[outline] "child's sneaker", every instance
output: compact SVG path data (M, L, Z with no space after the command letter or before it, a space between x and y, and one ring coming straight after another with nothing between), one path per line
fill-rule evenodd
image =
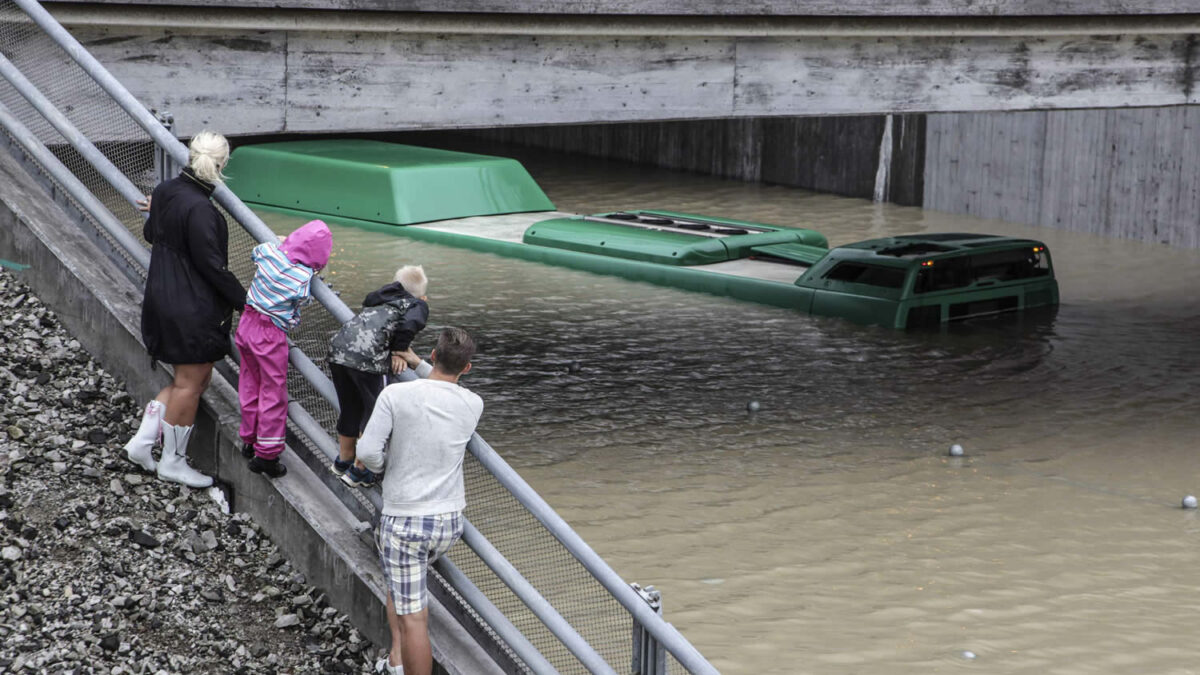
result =
M339 458L335 458L331 467L330 466L330 471L337 476L343 476L353 465L353 460L348 461L344 461Z
M255 456L248 462L248 467L252 472L264 474L271 478L277 478L287 474L286 466L283 465L278 458L269 460Z
M248 443L244 443L241 449L241 453L243 457L249 459L255 457L255 452L253 444Z
M376 482L376 475L368 469L355 466L351 466L342 476L341 480L347 485L351 487L368 487L372 485Z

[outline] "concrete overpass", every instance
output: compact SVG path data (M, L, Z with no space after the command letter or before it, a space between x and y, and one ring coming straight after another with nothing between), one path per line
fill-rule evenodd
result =
M106 0L85 3L48 0L50 10L145 103L174 113L182 135L209 125L231 134L493 127L518 125L940 112L1172 106L1198 103L1200 3L1195 0L895 0L840 0L725 2L718 0L166 0L154 3Z

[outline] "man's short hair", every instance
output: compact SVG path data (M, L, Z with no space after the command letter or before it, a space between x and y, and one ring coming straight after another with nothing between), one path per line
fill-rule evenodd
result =
M440 334L436 347L436 361L435 366L445 373L453 375L460 374L467 366L475 354L475 344L472 338L465 330L455 327L445 327Z
M394 278L395 281L401 283L405 290L414 297L420 297L426 294L428 280L421 265L405 265L398 269Z

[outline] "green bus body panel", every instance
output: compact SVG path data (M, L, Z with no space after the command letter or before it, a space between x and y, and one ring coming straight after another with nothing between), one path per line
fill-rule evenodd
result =
M766 255L789 260L809 265L813 265L826 256L829 252L828 248L800 243L785 243L762 246L755 246L750 249L752 254Z
M845 318L859 323L884 325L900 328L904 327L903 320L898 314L900 303L895 300L864 295L849 294L844 292L818 290L814 294L809 312L814 315Z
M366 140L315 140L271 143L238 147L233 153L226 169L229 187L244 201L325 216L337 216L402 225L474 216L554 210L554 206L521 164L512 159Z
M771 225L756 222L693 214L661 210L638 210L637 213L654 216L685 220L693 220L719 224L731 227L759 228L770 230L781 230L799 233L801 243L828 249L828 242L826 236L817 231L804 228L794 228Z
M573 251L484 238L419 227L398 227L376 222L332 216L323 219L331 223L368 229L423 241L595 273L692 291L702 292L779 307L806 311L811 300L812 290L789 283L774 282L642 261L608 257ZM254 209L309 219L313 213L255 204Z
M810 231L780 228L769 231L727 236L716 238L591 220L583 216L543 220L531 225L524 234L523 240L526 244L594 254L604 256L679 266L703 265L748 257L756 247L774 244L799 244Z
M676 232L645 229L587 220L583 217L546 219L531 225L522 236L525 244L593 254L610 257L672 265L695 265L721 262L728 259L728 252L719 239L697 236Z

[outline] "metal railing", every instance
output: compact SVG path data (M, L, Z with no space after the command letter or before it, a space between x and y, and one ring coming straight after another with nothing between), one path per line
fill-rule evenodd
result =
M519 668L536 673L567 672L659 674L669 672L717 673L716 669L662 616L658 598L624 582L482 438L475 434L468 446L470 462L465 462L468 502L464 541L434 566L437 578L466 602L466 611L503 644ZM0 0L0 74L11 89L0 91L0 122L9 138L87 220L136 278L144 278L149 256L146 245L133 233L142 220L135 204L162 175L153 158L156 150L182 166L187 163L187 148L35 0ZM354 314L320 279L313 279L313 294L326 313L313 322L318 327L299 333L291 350L289 424L327 462L338 455L330 430L339 403L322 365L328 332ZM276 240L275 234L224 185L214 191L214 200L242 226L253 242ZM79 71L65 87L62 54L48 54L51 42ZM67 115L43 87L86 104L68 105ZM376 515L382 506L378 490L361 492ZM231 245L247 250L252 243L231 236ZM244 281L252 270L245 264L235 270ZM24 116L9 108L21 104ZM39 74L30 78L22 65Z

